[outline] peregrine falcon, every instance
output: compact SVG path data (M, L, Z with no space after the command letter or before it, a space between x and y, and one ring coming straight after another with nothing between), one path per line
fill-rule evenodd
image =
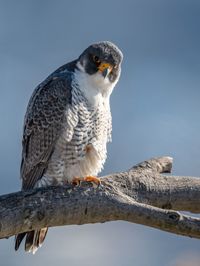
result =
M123 57L122 53L117 46L112 43L107 41L102 41L91 45L75 60L60 67L43 81L34 91L30 99L25 116L22 146L21 176L22 182L22 190L29 190L34 188L55 185L61 185L67 182L77 183L81 180L90 181L98 183L101 181L96 177L102 169L106 159L107 153L106 143L111 141L111 136L112 124L109 99L114 87L119 80L121 69L121 64ZM17 251L25 235L25 250L34 254L44 241L48 228L42 228L33 231L17 234L15 240L15 249Z

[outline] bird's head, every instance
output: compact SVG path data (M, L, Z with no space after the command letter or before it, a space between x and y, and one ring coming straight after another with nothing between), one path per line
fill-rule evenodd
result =
M108 41L104 41L102 42L96 43L89 46L80 56L78 60L78 65L81 70L89 75L92 81L94 86L98 86L105 89L111 85L115 85L119 78L121 70L121 63L123 58L123 54L117 46L112 43Z

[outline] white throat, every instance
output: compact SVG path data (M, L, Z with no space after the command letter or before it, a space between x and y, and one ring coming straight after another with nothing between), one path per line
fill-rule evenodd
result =
M82 65L78 62L77 64L77 68L74 75L75 77L75 82L79 87L79 88L84 94L87 99L92 106L96 107L98 106L100 102L105 103L109 103L109 99L114 87L117 83L118 79L113 83L109 81L108 77L104 78L101 73L97 72L96 74L90 75L86 73Z

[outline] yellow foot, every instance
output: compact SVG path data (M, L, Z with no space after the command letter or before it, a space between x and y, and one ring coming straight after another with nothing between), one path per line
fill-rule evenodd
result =
M74 177L72 180L72 184L75 185L80 185L80 183L83 179L79 177Z
M80 185L81 181L91 182L96 184L99 185L100 185L101 182L100 179L94 176L87 176L83 178L78 177L74 177L72 180L72 184L75 185Z
M101 182L100 179L94 176L86 176L86 178L85 176L83 180L88 182L92 182L98 185L100 185Z

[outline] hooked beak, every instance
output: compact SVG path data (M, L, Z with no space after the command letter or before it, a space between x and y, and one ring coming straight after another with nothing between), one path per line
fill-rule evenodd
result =
M106 78L106 77L109 73L110 72L109 68L105 68L102 72L103 77Z
M99 65L98 69L102 74L105 79L107 76L111 71L112 70L112 66L110 64L106 63L103 63L103 62Z

